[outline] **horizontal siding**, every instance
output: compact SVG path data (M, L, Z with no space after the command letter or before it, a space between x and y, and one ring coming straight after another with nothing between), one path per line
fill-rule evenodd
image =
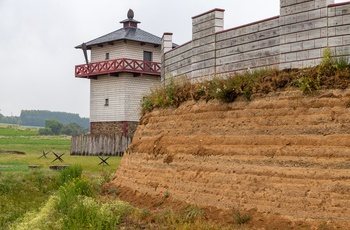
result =
M143 97L150 89L151 85L159 84L160 78L147 75L143 75L139 77L133 77L133 75L128 73L119 74L119 77L101 76L96 80L91 80L90 89L90 122L122 121L139 121L140 115L140 103ZM109 105L105 107L105 99L109 99Z
M124 102L125 106L125 118L129 121L139 121L141 114L141 106L140 106L143 99L146 95L150 93L151 88L156 86L156 85L160 84L160 77L158 77L147 75L141 75L143 76L135 77L128 77L128 81L124 82L126 83L125 100Z
M161 62L161 46L155 47L151 44L140 45L142 44L140 42L128 41L126 43L123 41L118 41L111 45L106 44L102 47L94 46L91 49L91 61L94 62L105 61L105 54L107 53L111 54L109 59L130 58L129 59L143 60L143 51L153 52L153 62Z

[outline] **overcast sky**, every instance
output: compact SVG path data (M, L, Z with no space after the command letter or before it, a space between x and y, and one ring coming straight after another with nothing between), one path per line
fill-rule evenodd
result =
M225 29L279 15L279 0L178 0L174 1L162 0L25 0L0 0L0 113L7 116L19 116L22 109L29 110L46 110L76 113L83 117L89 117L89 80L83 79L75 79L74 74L74 65L85 63L81 50L74 49L75 46L111 32L118 29L122 26L119 22L125 19L129 8L133 9L135 15L134 19L142 22L138 27L160 37L165 32L173 32L173 43L182 44L191 39L191 17L215 8L225 9ZM339 0L335 2L345 2Z

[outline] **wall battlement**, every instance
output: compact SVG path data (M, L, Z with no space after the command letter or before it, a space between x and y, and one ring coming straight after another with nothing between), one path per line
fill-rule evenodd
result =
M163 37L162 52L162 82L171 77L185 76L191 80L197 80L227 73L257 68L274 67L281 69L308 67L318 65L322 58L323 50L328 47L332 49L336 55L350 55L350 2L334 4L334 0L280 0L280 15L278 16L230 29L224 30L224 9L214 9L196 16L192 17L192 40L174 49L168 46L172 43L172 33L165 33Z

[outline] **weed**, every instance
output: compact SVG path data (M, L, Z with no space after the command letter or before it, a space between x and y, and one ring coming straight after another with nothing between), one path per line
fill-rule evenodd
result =
M164 193L164 197L167 198L171 197L170 196L170 194L168 190L167 189Z
M195 221L194 220L199 218L200 219L204 217L204 213L200 207L191 205L191 206L188 207L186 211L188 213L185 216L186 220L190 221L191 222Z
M9 225L22 216L27 212L30 212L40 207L43 203L56 188L55 177L56 179L56 173L51 171L35 172L37 171L32 171L24 173L22 172L16 173L2 173L0 179L0 229L7 229Z
M140 217L143 221L144 220L150 215L150 210L146 208L144 209L142 209L140 213Z
M297 82L297 85L304 95L305 94L310 94L315 91L319 89L320 89L320 81L319 77L314 78L310 77L303 75L305 76L300 77Z
M238 211L234 211L233 217L234 219L234 223L238 225L242 225L248 222L251 218L250 216L246 214L242 214Z
M57 181L58 185L59 186L63 185L68 182L75 178L79 178L81 175L83 170L81 165L72 165L65 169L60 171L60 173Z

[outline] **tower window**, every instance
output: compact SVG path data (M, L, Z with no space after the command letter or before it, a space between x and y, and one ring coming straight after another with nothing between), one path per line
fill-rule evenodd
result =
M108 54L107 52L105 55L105 60L109 60L110 56L109 52Z
M152 61L152 52L146 51L144 51L143 54L143 60L146 61Z
M105 99L105 104L103 105L108 106L109 104L109 99Z

